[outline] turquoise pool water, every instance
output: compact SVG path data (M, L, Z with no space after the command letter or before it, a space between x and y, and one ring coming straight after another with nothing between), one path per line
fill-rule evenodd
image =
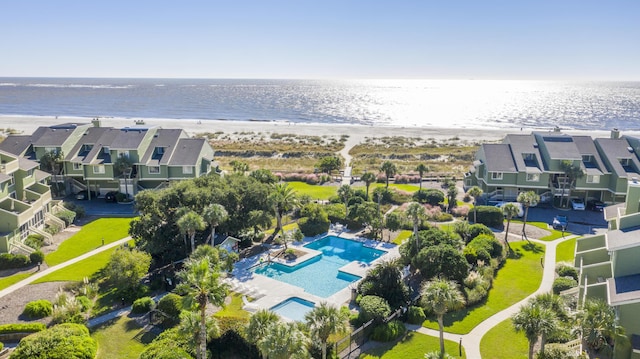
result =
M360 279L358 276L339 271L338 269L351 262L358 261L369 263L387 253L381 250L365 247L359 242L332 236L327 236L304 246L322 252L322 255L318 256L292 267L276 263L272 263L257 267L253 272L303 288L308 293L321 297L326 298L345 288L350 284Z
M305 315L313 309L315 305L315 303L296 297L292 297L284 301L269 309L270 310L284 317L291 319L295 321L304 321Z

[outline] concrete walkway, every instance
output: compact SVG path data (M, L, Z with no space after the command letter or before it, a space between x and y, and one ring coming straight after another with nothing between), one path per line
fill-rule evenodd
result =
M461 340L466 353L466 357L470 359L480 359L480 341L485 334L494 327L503 321L508 319L518 311L523 304L536 295L546 293L551 291L553 282L555 278L555 267L556 249L559 244L578 236L573 235L547 242L534 239L530 239L531 242L543 244L546 246L545 251L543 276L539 288L532 294L520 301L488 318L473 328L471 332L464 334L444 333L444 338L456 342ZM420 333L432 336L439 337L439 331L427 328L414 326L408 328L414 330Z
M129 237L124 238L97 248L80 256L74 258L54 266L48 268L35 274L0 291L0 298L1 298L47 275L73 264L114 247L118 246L132 239Z
M353 137L349 137L345 143L345 146L338 152L345 160L345 167L343 172L342 181L341 185L351 185L351 173L352 169L351 164L352 156L349 155L349 151L356 145L360 142Z

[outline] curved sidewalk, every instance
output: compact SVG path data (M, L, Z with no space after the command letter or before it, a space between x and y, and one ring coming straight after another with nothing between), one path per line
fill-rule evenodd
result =
M12 285L0 291L0 298L1 298L39 279L60 269L61 269L97 254L127 242L132 239L129 236L97 248L84 254L59 264L48 268L47 269L36 273L23 280Z
M462 343L466 353L466 357L470 359L481 359L480 347L480 343L483 336L494 327L503 321L508 319L519 310L522 305L526 303L529 299L539 294L546 293L552 290L553 282L555 278L555 269L556 249L559 244L563 242L580 236L573 235L548 242L534 239L530 239L531 242L543 244L546 246L545 251L545 257L543 275L541 283L539 287L536 291L520 301L486 319L472 329L470 333L464 334L444 333L444 338L456 342L462 339ZM420 333L432 336L439 337L439 331L427 328L420 327L415 329L410 328Z

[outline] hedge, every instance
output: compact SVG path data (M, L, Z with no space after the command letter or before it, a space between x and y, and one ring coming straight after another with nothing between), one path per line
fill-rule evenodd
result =
M367 295L362 297L360 301L360 305L361 313L363 321L368 321L372 319L376 322L380 322L390 315L391 311L390 307L387 301L383 298L377 296L371 295Z
M37 250L29 254L29 256L30 262L34 264L40 264L44 262L45 256L43 252L39 250Z
M326 222L310 221L308 217L304 217L298 221L298 225L301 231L304 235L308 237L312 237L320 234L325 233L329 230L330 224L328 220Z
M53 306L51 302L47 300L35 300L37 301L32 301L26 304L23 314L32 319L38 319L43 318L49 316L53 313Z
M132 306L132 312L140 314L149 312L153 307L155 303L154 302L152 298L147 296L148 297L143 297L135 300Z
M564 277L559 277L561 278L556 278L553 283L553 293L556 294L560 294L560 292L573 288L577 286L577 281L570 278Z
M94 359L97 353L97 344L95 340L90 337L88 329L83 325L66 323L54 326L49 329L28 336L22 339L16 349L11 356L12 359L51 358L86 359Z
M489 227L497 228L502 226L504 219L504 215L501 209L493 206L476 206L476 223L484 224Z
M8 324L0 325L0 334L23 333L33 333L42 331L46 329L46 325L42 323L16 323L12 324Z
M30 263L29 259L26 255L16 254L4 253L0 255L0 269L9 269L22 268L27 267Z
M556 273L561 277L570 277L577 281L578 278L578 273L577 269L571 266L565 265L561 265L556 268Z
M67 226L71 225L76 217L76 213L70 210L64 209L66 210L62 210L55 214L55 216L64 221L66 225Z
M394 340L400 337L405 334L406 328L402 322L397 320L394 320L387 323L382 324L374 328L370 338L375 341L384 342L389 342Z
M411 306L408 308L407 317L407 322L410 324L419 324L421 325L426 319L423 308L416 306Z

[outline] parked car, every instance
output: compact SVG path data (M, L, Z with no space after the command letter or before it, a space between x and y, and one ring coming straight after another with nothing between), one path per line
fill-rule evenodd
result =
M596 200L588 200L587 203L586 208L593 211L601 212L603 211L605 206L606 206L602 201Z
M573 210L585 210L585 204L583 200L578 198L572 198L571 201L571 205Z
M83 191L78 192L76 195L76 199L79 200L88 200L90 194L90 198L93 199L97 197L97 193L94 191L83 190Z
M563 215L556 215L553 219L552 226L554 229L559 230L566 230L568 224L568 220L567 216Z
M524 210L522 204L518 202L499 202L495 204L495 207L502 209L502 207L506 205L507 203L511 203L515 205L518 209L518 214L515 216L519 217L523 217L524 215Z
M120 192L116 191L110 191L105 194L105 201L108 202L117 202L117 194Z

